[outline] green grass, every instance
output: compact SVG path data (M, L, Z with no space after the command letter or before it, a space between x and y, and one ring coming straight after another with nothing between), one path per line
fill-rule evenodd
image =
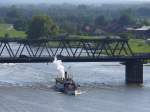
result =
M80 35L69 35L69 38L82 39L98 39L100 37L98 36L92 36Z
M130 39L129 42L129 44L131 48L134 53L150 53L150 45L146 44L145 41L146 40L140 39ZM85 39L89 39L94 38L92 39L96 38L95 39L99 37L95 36L79 36L79 38Z
M92 38L93 39L98 37L96 36L82 36L82 35L78 37L81 39L91 39Z
M145 41L146 40L140 39L130 39L129 42L129 44L131 48L134 53L150 53L150 45L146 44ZM92 38L95 39L99 37L95 36L77 36L80 38L85 39L90 39Z
M150 52L150 45L146 44L144 40L142 39L130 39L129 42L129 44L131 48L134 53L146 53Z
M18 31L13 28L11 24L0 24L0 38L6 37L5 36L7 33L9 37L16 38L25 38L26 36L25 32L22 31Z
M135 53L146 53L150 52L150 45L146 44L145 41L146 40L140 39L130 39L129 42L129 44L134 54ZM77 36L78 38L85 39L96 39L100 37L96 36Z

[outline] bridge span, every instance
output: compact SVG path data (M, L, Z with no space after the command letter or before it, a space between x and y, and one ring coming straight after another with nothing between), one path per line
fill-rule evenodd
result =
M150 59L150 53L140 54L134 54L128 43L128 39L44 39L36 40L16 39L1 39L0 42L0 63L34 63L51 62L53 61L55 56L59 59L60 59L64 62L122 62L125 64L126 68L126 82L129 83L143 83L143 64L145 61Z

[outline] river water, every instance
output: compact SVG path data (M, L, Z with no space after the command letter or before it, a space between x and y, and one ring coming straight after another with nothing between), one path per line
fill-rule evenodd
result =
M47 63L28 64L0 64L0 110L4 110L1 112L62 112L132 112L150 112L150 66L144 66L144 84L141 86L132 85L130 86L125 85L125 66L121 65L118 63L102 63L96 62L98 63L63 63L67 71L72 74L75 81L81 85L82 94L78 96L69 96L55 91L51 88L54 84L54 79L58 73L53 63ZM3 89L7 87L9 89Z

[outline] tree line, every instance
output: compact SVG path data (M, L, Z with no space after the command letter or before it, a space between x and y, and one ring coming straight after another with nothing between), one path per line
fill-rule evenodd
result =
M104 8L101 6L97 6L77 5L79 6L74 5L70 5L66 4L67 5L34 5L14 6L16 5L10 6L1 6L0 9L0 23L6 23L13 24L15 29L18 30L25 31L28 35L29 38L44 38L49 36L50 35L56 35L61 33L65 33L79 35L98 35L99 33L103 33L103 31L107 31L104 33L114 33L113 29L113 25L114 26L124 27L131 26L136 27L134 26L150 25L149 18L150 17L149 12L150 8L148 7L122 8L118 7L114 8L112 4L112 6L108 8Z

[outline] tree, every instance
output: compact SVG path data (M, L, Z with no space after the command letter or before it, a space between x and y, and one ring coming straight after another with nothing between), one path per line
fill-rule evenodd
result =
M13 24L18 20L21 18L22 18L23 15L22 14L21 9L20 9L15 6L13 6L9 8L6 14L6 18L5 19L7 23Z
M14 22L14 28L19 31L26 31L27 30L28 20L26 18L26 20L22 18L19 19Z
M105 16L101 15L102 16L98 16L95 20L95 25L98 26L104 26L108 24L108 21Z
M125 26L129 25L133 25L136 24L136 19L135 21L134 15L132 11L133 10L128 9L128 10L123 11L121 16L120 17L118 21L120 25Z
M5 23L5 20L2 18L0 18L0 23Z
M45 38L49 36L50 35L56 35L59 31L59 30L58 26L54 23L50 17L46 16L34 16L32 19L30 24L29 25L28 32L27 30L28 38L31 39L36 39Z

